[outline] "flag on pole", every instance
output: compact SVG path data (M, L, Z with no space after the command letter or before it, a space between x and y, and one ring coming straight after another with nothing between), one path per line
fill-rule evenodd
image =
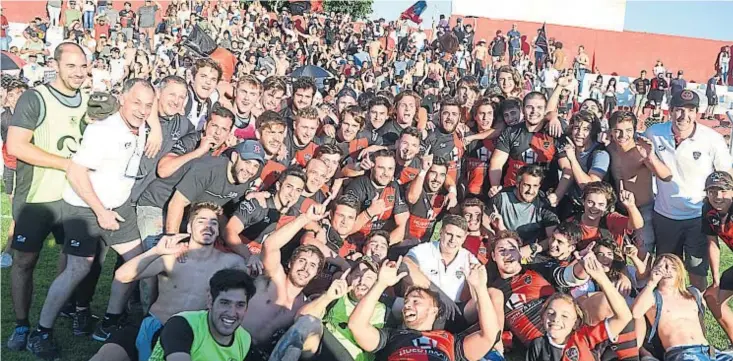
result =
M543 23L543 25L539 30L539 31L535 45L541 49L545 54L549 54L550 53L547 39L546 28L546 23Z
M400 19L403 20L407 19L412 21L417 24L419 24L422 22L421 15L425 10L427 6L426 1L420 0L401 13Z

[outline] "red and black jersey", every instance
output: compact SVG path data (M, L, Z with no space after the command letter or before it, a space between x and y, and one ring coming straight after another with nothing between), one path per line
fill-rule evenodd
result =
M446 161L448 166L447 177L456 185L461 174L461 166L464 153L464 142L455 131L451 133L445 133L437 128L435 131L429 133L424 142L425 147L430 147L430 151L435 157L439 157Z
M393 181L382 189L377 189L371 180L370 175L364 175L352 181L347 185L344 193L352 195L358 199L362 206L361 211L366 210L374 200L381 199L385 201L387 209L382 214L376 215L372 218L371 222L367 223L359 232L362 236L367 236L371 231L383 229L388 230L393 230L395 226L394 224L393 215L408 212L407 204L404 200L398 183Z
M301 213L306 213L308 209L311 205L316 204L323 204L326 200L328 198L327 195L330 191L330 190L327 184L324 184L321 189L317 191L312 195L308 197L301 195L300 200L301 207L300 208Z
M291 221L300 214L299 208L297 204L289 209L283 214L277 208L273 197L266 199L266 207L262 207L257 200L243 200L239 205L233 216L238 218L244 227L244 229L240 235L243 243L248 245L248 247L252 253L256 254L260 253L261 245L265 236L270 233Z
M408 329L383 328L379 330L379 343L375 351L378 360L395 361L455 361L464 358L460 352L461 348L457 346L457 341L454 335L449 332L443 330L427 331L419 331Z
M400 164L398 159L396 162L395 174L397 179L398 184L404 186L408 184L413 180L414 180L419 173L421 168L421 162L419 158L415 157L409 162L403 165Z
M606 322L601 322L593 326L583 326L579 329L571 334L563 350L562 361L599 360L602 353L611 342L607 331Z
M305 167L309 160L313 158L315 153L318 148L318 144L312 141L302 147L297 145L294 138L296 136L293 132L289 132L291 133L285 138L285 145L288 149L288 158L294 159L296 164L300 165L301 167Z
M444 190L437 193L429 194L423 189L419 198L416 204L408 205L410 213L406 231L406 237L418 239L422 242L426 242L430 240L434 230L436 221L442 214L446 197Z
M264 166L261 171L259 184L258 189L262 191L271 189L272 186L276 183L280 176L282 172L288 168L284 164L279 162L275 160L267 160Z
M342 162L346 162L350 159L356 162L361 151L372 145L371 139L364 133L359 132L353 140L347 142L339 140L338 138L333 138L323 135L316 138L315 142L320 145L327 144L331 144L335 145L340 149L342 156Z
M718 236L729 248L733 250L733 223L728 215L720 212L712 207L706 199L703 208L702 230L703 234L710 236Z
M520 123L505 129L498 138L495 149L503 151L509 155L506 173L503 182L503 187L508 187L516 185L516 177L519 169L525 165L532 164L542 165L546 171L546 178L551 182L557 179L557 176L547 178L551 175L550 166L557 152L556 144L556 140L543 130L533 133L529 131L524 123Z
M505 323L513 334L517 338L526 346L534 339L543 335L541 323L541 314L544 301L557 291L559 287L566 286L561 273L565 270L556 263L534 264L524 266L520 273L508 279L498 279L491 286L501 291L504 296L504 305Z
M467 151L467 165L466 170L467 190L470 194L479 195L486 194L489 185L487 179L490 158L495 148L495 144L494 140L486 139L472 142Z

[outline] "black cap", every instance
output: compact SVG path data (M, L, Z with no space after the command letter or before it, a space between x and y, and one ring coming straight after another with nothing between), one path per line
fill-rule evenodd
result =
M691 90L685 89L683 91L673 95L671 101L671 107L683 107L690 106L699 107L700 98L697 93Z

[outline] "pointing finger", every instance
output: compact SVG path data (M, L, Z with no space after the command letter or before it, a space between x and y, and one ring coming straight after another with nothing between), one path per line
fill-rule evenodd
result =
M347 277L351 271L351 268L347 269L341 276L340 279L346 281Z
M621 192L624 191L624 184L623 180L620 180L619 183L619 189Z

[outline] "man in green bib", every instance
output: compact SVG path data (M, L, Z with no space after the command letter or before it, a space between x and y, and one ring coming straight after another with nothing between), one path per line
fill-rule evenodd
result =
M185 360L197 361L220 360L244 360L249 352L251 341L251 336L246 330L240 327L245 315L249 301L255 292L254 282L245 271L232 269L224 269L214 274L209 282L210 292L207 310L182 312L170 318L163 328L159 339L148 361L162 361Z
M16 192L13 201L13 218L16 223L11 245L15 252L11 276L11 291L16 319L16 328L8 341L8 346L12 351L25 349L29 332L28 313L33 292L33 273L41 249L48 235L52 232L58 244L62 244L64 239L61 218L62 195L66 184L65 172L69 165L71 157L79 147L86 124L86 114L88 97L79 90L87 77L87 63L85 54L81 47L74 43L62 43L55 49L54 56L57 62L57 77L52 83L38 86L25 92L19 99L8 130L7 151L18 159Z

